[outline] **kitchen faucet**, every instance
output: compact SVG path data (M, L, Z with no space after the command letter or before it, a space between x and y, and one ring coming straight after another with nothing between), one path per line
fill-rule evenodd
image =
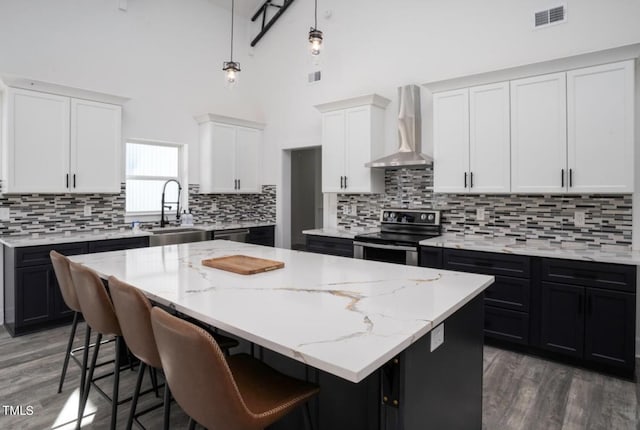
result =
M175 179L169 179L164 183L163 188L161 200L161 214L160 227L164 227L169 222L165 220L165 214L164 212L165 208L171 208L171 205L166 205L166 203L176 203L176 220L180 220L180 194L182 188L180 182ZM178 194L176 202L165 202L165 194L166 186L171 182L175 182L178 187Z

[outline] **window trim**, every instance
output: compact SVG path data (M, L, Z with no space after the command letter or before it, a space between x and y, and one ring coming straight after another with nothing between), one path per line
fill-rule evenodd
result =
M183 143L141 138L129 138L124 141L125 146L124 155L125 184L128 179L149 179L164 180L175 179L179 181L182 187L180 199L180 206L182 210L188 210L188 196L189 192L188 188L188 158L187 145ZM130 143L154 146L173 147L178 148L178 176L157 176L135 175L127 175L126 145ZM158 221L161 211L150 211L130 212L126 210L126 184L125 187L125 222L140 221L146 222L153 221Z

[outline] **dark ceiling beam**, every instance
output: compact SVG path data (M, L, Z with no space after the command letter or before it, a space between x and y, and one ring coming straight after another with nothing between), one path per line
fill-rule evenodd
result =
M253 22L262 14L262 28L260 32L253 40L250 45L254 47L269 30L279 18L286 10L295 0L284 0L284 3L281 5L276 5L271 3L272 0L266 0L263 4L254 15L251 20ZM270 19L268 23L265 23L266 16L267 10L269 6L279 8L275 15Z

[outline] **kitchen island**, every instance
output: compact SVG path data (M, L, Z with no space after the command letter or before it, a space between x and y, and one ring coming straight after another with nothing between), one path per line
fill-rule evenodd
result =
M483 320L482 293L493 281L493 277L329 256L218 240L197 243L74 256L71 260L85 264L104 278L113 275L139 288L152 300L264 348L264 359L271 365L299 377L306 377L321 385L321 394L312 406L316 429L409 430L431 428L481 428L482 408L482 368ZM204 259L237 254L282 261L286 267L270 272L245 276L206 267L200 263ZM295 415L279 424L273 429L300 429ZM440 346L438 339L442 331L444 341Z

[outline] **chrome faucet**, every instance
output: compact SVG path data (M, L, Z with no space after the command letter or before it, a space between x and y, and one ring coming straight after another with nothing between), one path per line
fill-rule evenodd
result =
M180 182L174 179L169 179L164 183L163 188L161 200L161 214L160 227L164 227L169 222L165 220L165 208L171 208L171 205L166 205L166 203L176 203L176 220L180 221L180 194L182 188ZM166 186L171 182L175 182L178 187L178 194L176 202L165 202L165 196Z

